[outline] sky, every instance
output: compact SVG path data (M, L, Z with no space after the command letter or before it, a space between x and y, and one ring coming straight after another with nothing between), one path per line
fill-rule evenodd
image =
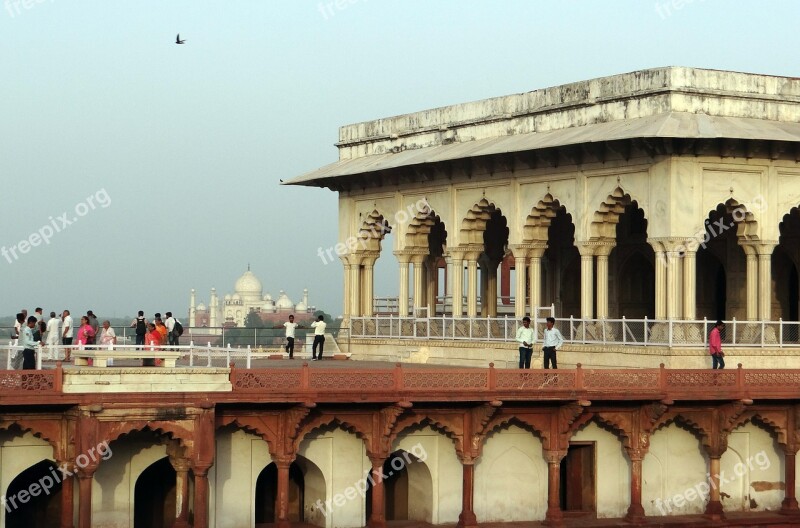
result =
M222 0L0 0L0 198L0 316L12 315L21 308L81 312L91 308L101 318L170 311L186 316L191 288L197 289L198 301L208 302L211 286L224 296L249 265L273 298L283 289L296 303L308 287L311 304L336 316L342 312L342 264L323 264L317 251L337 244L337 194L327 189L280 186L279 182L336 161L338 126L651 67L679 65L800 77L799 2L710 0L521 1L503 0ZM396 295L397 267L392 256L376 263L376 294ZM178 32L186 44L174 44Z

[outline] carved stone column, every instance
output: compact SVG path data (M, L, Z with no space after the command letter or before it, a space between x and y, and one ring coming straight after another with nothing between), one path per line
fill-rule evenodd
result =
M189 511L189 479L188 474L190 467L190 461L185 458L176 458L170 457L170 462L176 473L176 484L175 521L172 528L189 528L188 515Z
M615 245L613 241L596 247L595 254L597 257L597 302L596 317L602 319L608 317L608 308L609 304L608 289L609 276L608 269L608 258Z
M62 473L61 494L61 507L60 528L73 528L74 524L74 477ZM56 463L59 468L64 468L67 472L75 474L75 464L64 460L57 460Z
M274 460L277 467L277 495L275 520L277 528L289 528L291 525L288 514L289 494L289 472L292 461L288 458L279 458Z
M399 287L398 310L399 316L403 317L408 315L409 295L409 273L410 255L403 253L396 253L397 258L399 265Z
M647 241L653 248L655 256L655 289L654 293L655 303L655 319L660 320L666 319L667 294L666 275L667 264L666 255L662 244L657 240L651 240Z
M548 466L548 496L547 509L545 519L545 524L553 526L563 524L563 514L560 508L560 467L561 461L566 455L566 451L556 450L545 450L544 453Z
M692 320L696 319L696 250L693 248L687 248L684 254L683 271L683 317L687 320Z
M705 516L715 521L719 521L725 518L720 495L720 463L721 453L709 453L710 463L710 480L709 484L710 488L709 501L706 507Z
M438 259L431 256L426 259L426 297L428 312L428 316L433 317L436 315L437 299L438 269Z
M594 292L594 257L595 245L579 244L577 245L581 258L581 317L585 319L593 319Z
M477 257L478 255L474 253L467 253L467 266L468 270L467 277L467 317L473 318L477 316Z
M771 261L772 252L777 244L765 242L757 245L758 256L758 318L761 320L771 320L772 316L771 312L772 300Z
M452 313L453 317L461 317L463 314L463 270L464 266L463 261L463 253L454 251L451 252L452 264L452 289L451 293L452 297Z
M785 496L782 502L780 512L786 514L797 515L800 511L796 497L796 458L797 446L790 445L784 447L785 462L784 467L785 472L784 476L785 490Z
M382 474L382 470L385 459L379 456L370 456L370 460L372 465L371 470L372 483L371 502L371 511L370 518L366 521L369 528L386 528L385 509L385 488Z
M754 321L758 319L758 255L755 248L752 244L740 244L746 255L746 299L747 303L746 318L750 321Z
M630 503L625 520L632 523L643 523L645 520L645 514L642 502L642 462L645 453L640 449L627 449L626 451L631 462Z
M79 487L79 505L78 528L92 528L92 497L93 475L98 467L92 467L78 468L76 475L78 479Z
M344 284L343 307L343 319L348 321L351 314L351 305L349 292L350 290L350 285L351 269L347 257L340 257L344 270Z
M363 282L363 298L362 296L363 315L367 317L372 317L374 313L374 265L375 259L371 258L366 258L364 264L362 280Z
M462 474L463 478L462 497L462 508L457 525L457 528L473 527L478 526L477 519L474 510L474 460L466 458L462 462Z
M516 281L515 302L515 316L519 319L526 315L527 275L527 249L515 248L512 250L515 262Z
M546 243L537 243L534 248L529 251L530 263L529 275L530 289L530 299L531 315L542 303L541 265L541 260L547 245Z
M680 251L683 247L682 242L678 241L665 242L667 269L667 277L666 281L667 287L667 292L666 301L667 307L666 311L667 319L673 320L681 318L682 308L683 304L681 294L681 271L682 264Z
M425 255L413 255L411 260L414 266L413 271L414 297L413 300L413 316L418 316L424 304L424 273L423 269L424 265Z
M191 467L194 474L194 524L194 528L208 528L209 524L209 492L208 471L211 466L205 466L195 465Z

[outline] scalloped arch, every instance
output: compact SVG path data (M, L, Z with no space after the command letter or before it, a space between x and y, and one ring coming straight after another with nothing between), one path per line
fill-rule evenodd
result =
M54 456L59 447L60 439L50 438L46 432L36 427L35 425L26 423L22 420L13 419L11 420L4 420L0 421L0 430L6 430L16 435L15 429L19 430L20 436L28 432L30 432L35 437L45 441L54 448Z
M312 434L316 431L322 430L328 427L338 428L347 432L353 434L363 442L366 450L370 448L370 434L361 430L358 425L353 424L353 423L334 415L335 416L318 416L304 424L298 433L295 443L294 448L297 449L302 441L308 436Z

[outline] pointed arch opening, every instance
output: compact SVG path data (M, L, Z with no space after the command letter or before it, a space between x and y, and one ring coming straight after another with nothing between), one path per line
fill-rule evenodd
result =
M432 522L433 503L433 483L430 470L424 462L413 454L401 449L392 453L384 463L382 471L386 477L383 481L384 489L384 511L386 521L407 521ZM368 484L366 503L366 518L371 517L372 491L373 485L368 473L365 477Z
M648 241L648 222L643 211L635 200L624 207L622 214L617 219L615 244L609 256L609 317L614 318L626 317L632 319L655 318L655 253Z
M779 235L778 244L773 253L771 262L773 283L771 291L772 320L782 319L786 321L800 321L800 208L794 207L783 218L779 225ZM789 326L791 336L787 336L784 329L784 341L787 337L794 342L800 339L800 333L797 326Z
M134 528L170 528L175 521L176 515L176 492L177 474L170 462L168 457L164 457L148 466L137 478L134 491Z
M581 282L580 275L580 255L575 244L575 227L571 214L562 206L557 209L549 222L546 232L547 247L544 252L542 262L542 306L552 305L555 307L555 312L561 317L580 316L580 308Z
M4 499L5 528L47 528L59 525L61 508L61 480L63 476L53 461L49 460L42 460L24 470L13 479L7 488Z

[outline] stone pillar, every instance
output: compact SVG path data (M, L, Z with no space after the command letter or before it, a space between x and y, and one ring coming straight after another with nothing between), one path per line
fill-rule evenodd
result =
M530 291L530 299L531 315L533 315L535 310L541 306L542 300L541 267L541 260L546 247L546 243L538 243L534 248L529 251L530 263L529 271Z
M77 475L79 486L79 505L78 528L92 528L92 497L93 475L97 467L78 468Z
M65 475L62 475L61 500L61 505L60 528L73 528L74 524L74 477ZM57 460L56 463L59 468L63 468L67 471L73 474L75 473L75 465L67 461Z
M350 292L350 282L351 272L350 265L346 257L340 257L343 265L344 273L344 278L343 313L343 319L348 320L351 313Z
M362 276L363 284L362 311L364 316L368 317L372 317L374 313L374 280L373 275L375 259L369 258L365 260Z
M527 249L518 248L513 250L515 262L516 281L515 302L515 317L519 319L526 315L527 275Z
M771 310L772 302L771 260L773 250L776 244L762 243L757 246L758 254L758 318L761 320L771 320L772 316Z
M665 252L661 243L657 241L648 241L654 250L655 258L655 290L654 294L655 300L655 319L662 320L666 319L667 292L666 279L667 260Z
M667 305L667 318L671 320L679 319L681 316L681 309L683 304L681 296L681 266L682 264L678 244L672 241L666 249L667 275L667 295L666 299Z
M747 305L746 316L748 321L754 321L758 319L758 255L755 248L750 244L740 244L746 253L746 295Z
M642 461L645 454L639 449L627 449L627 453L631 462L630 503L625 519L627 522L638 523L644 522L645 514L642 502Z
M781 505L781 513L796 515L800 510L796 496L796 446L789 445L784 448L785 459L784 470L785 496Z
M170 457L170 462L176 473L176 484L175 521L172 528L189 528L188 516L189 502L189 479L188 474L190 466L188 459Z
M487 259L486 264L487 273L486 274L486 299L484 313L490 317L497 317L497 312L498 299L497 292L497 282L498 268L499 264Z
M384 461L383 457L374 456L369 458L372 464L371 473L373 483L372 487L371 504L371 513L370 517L367 521L368 528L386 528L385 511L385 489L383 481L382 470Z
M445 279L444 290L443 309L443 313L448 313L447 306L447 297L452 295L453 285L453 259L451 255L445 254L443 257L445 261Z
M704 514L709 518L716 521L724 519L724 513L720 497L720 481L719 477L720 473L720 458L721 454L712 454L710 457L710 480L709 485L711 489L707 506Z
M409 269L410 257L406 254L397 254L397 258L399 263L399 287L398 310L399 316L403 317L408 315L409 295Z
M414 317L418 316L420 308L423 308L424 296L424 275L423 268L425 256L423 255L413 255L412 260L414 266L413 273L414 292L413 301L413 315Z
M488 305L488 265L485 257L477 261L480 268L480 285L479 289L480 303L480 315L484 317L488 315L487 307Z
M593 319L594 290L594 270L593 270L595 246L584 244L578 244L578 249L581 256L581 317L585 319Z
M438 275L438 259L432 256L427 258L426 263L426 298L428 310L428 315L433 318L436 314Z
M687 320L696 320L696 250L688 248L684 252L683 273L683 317Z
M477 254L467 254L467 266L468 270L467 277L467 317L473 318L477 316Z
M609 304L608 289L609 276L608 269L608 260L610 253L614 247L614 243L608 243L597 247L595 253L597 257L597 300L596 317L602 319L608 317L608 308Z
M462 495L462 508L457 525L457 528L475 527L478 526L477 519L474 510L474 460L464 460L462 463L462 474L463 478Z
M561 451L545 450L544 452L548 465L548 494L547 509L545 519L545 524L552 525L561 525L563 521L563 514L560 508L560 465L561 461L567 452Z
M276 528L289 528L291 525L288 516L289 490L289 472L291 461L287 459L281 460L275 460L277 468L277 495L275 521L276 521Z
M455 317L461 317L463 314L463 270L464 266L463 261L463 254L458 252L452 252L452 288L451 292L452 298L452 315Z
M350 261L350 303L351 315L357 317L362 315L360 286L361 286L361 257L356 255L350 255Z
M196 326L196 293L195 289L191 289L190 301L189 320L189 327L191 328Z
M192 469L194 476L194 528L208 528L209 524L209 492L208 471L211 466L201 466L195 465Z

